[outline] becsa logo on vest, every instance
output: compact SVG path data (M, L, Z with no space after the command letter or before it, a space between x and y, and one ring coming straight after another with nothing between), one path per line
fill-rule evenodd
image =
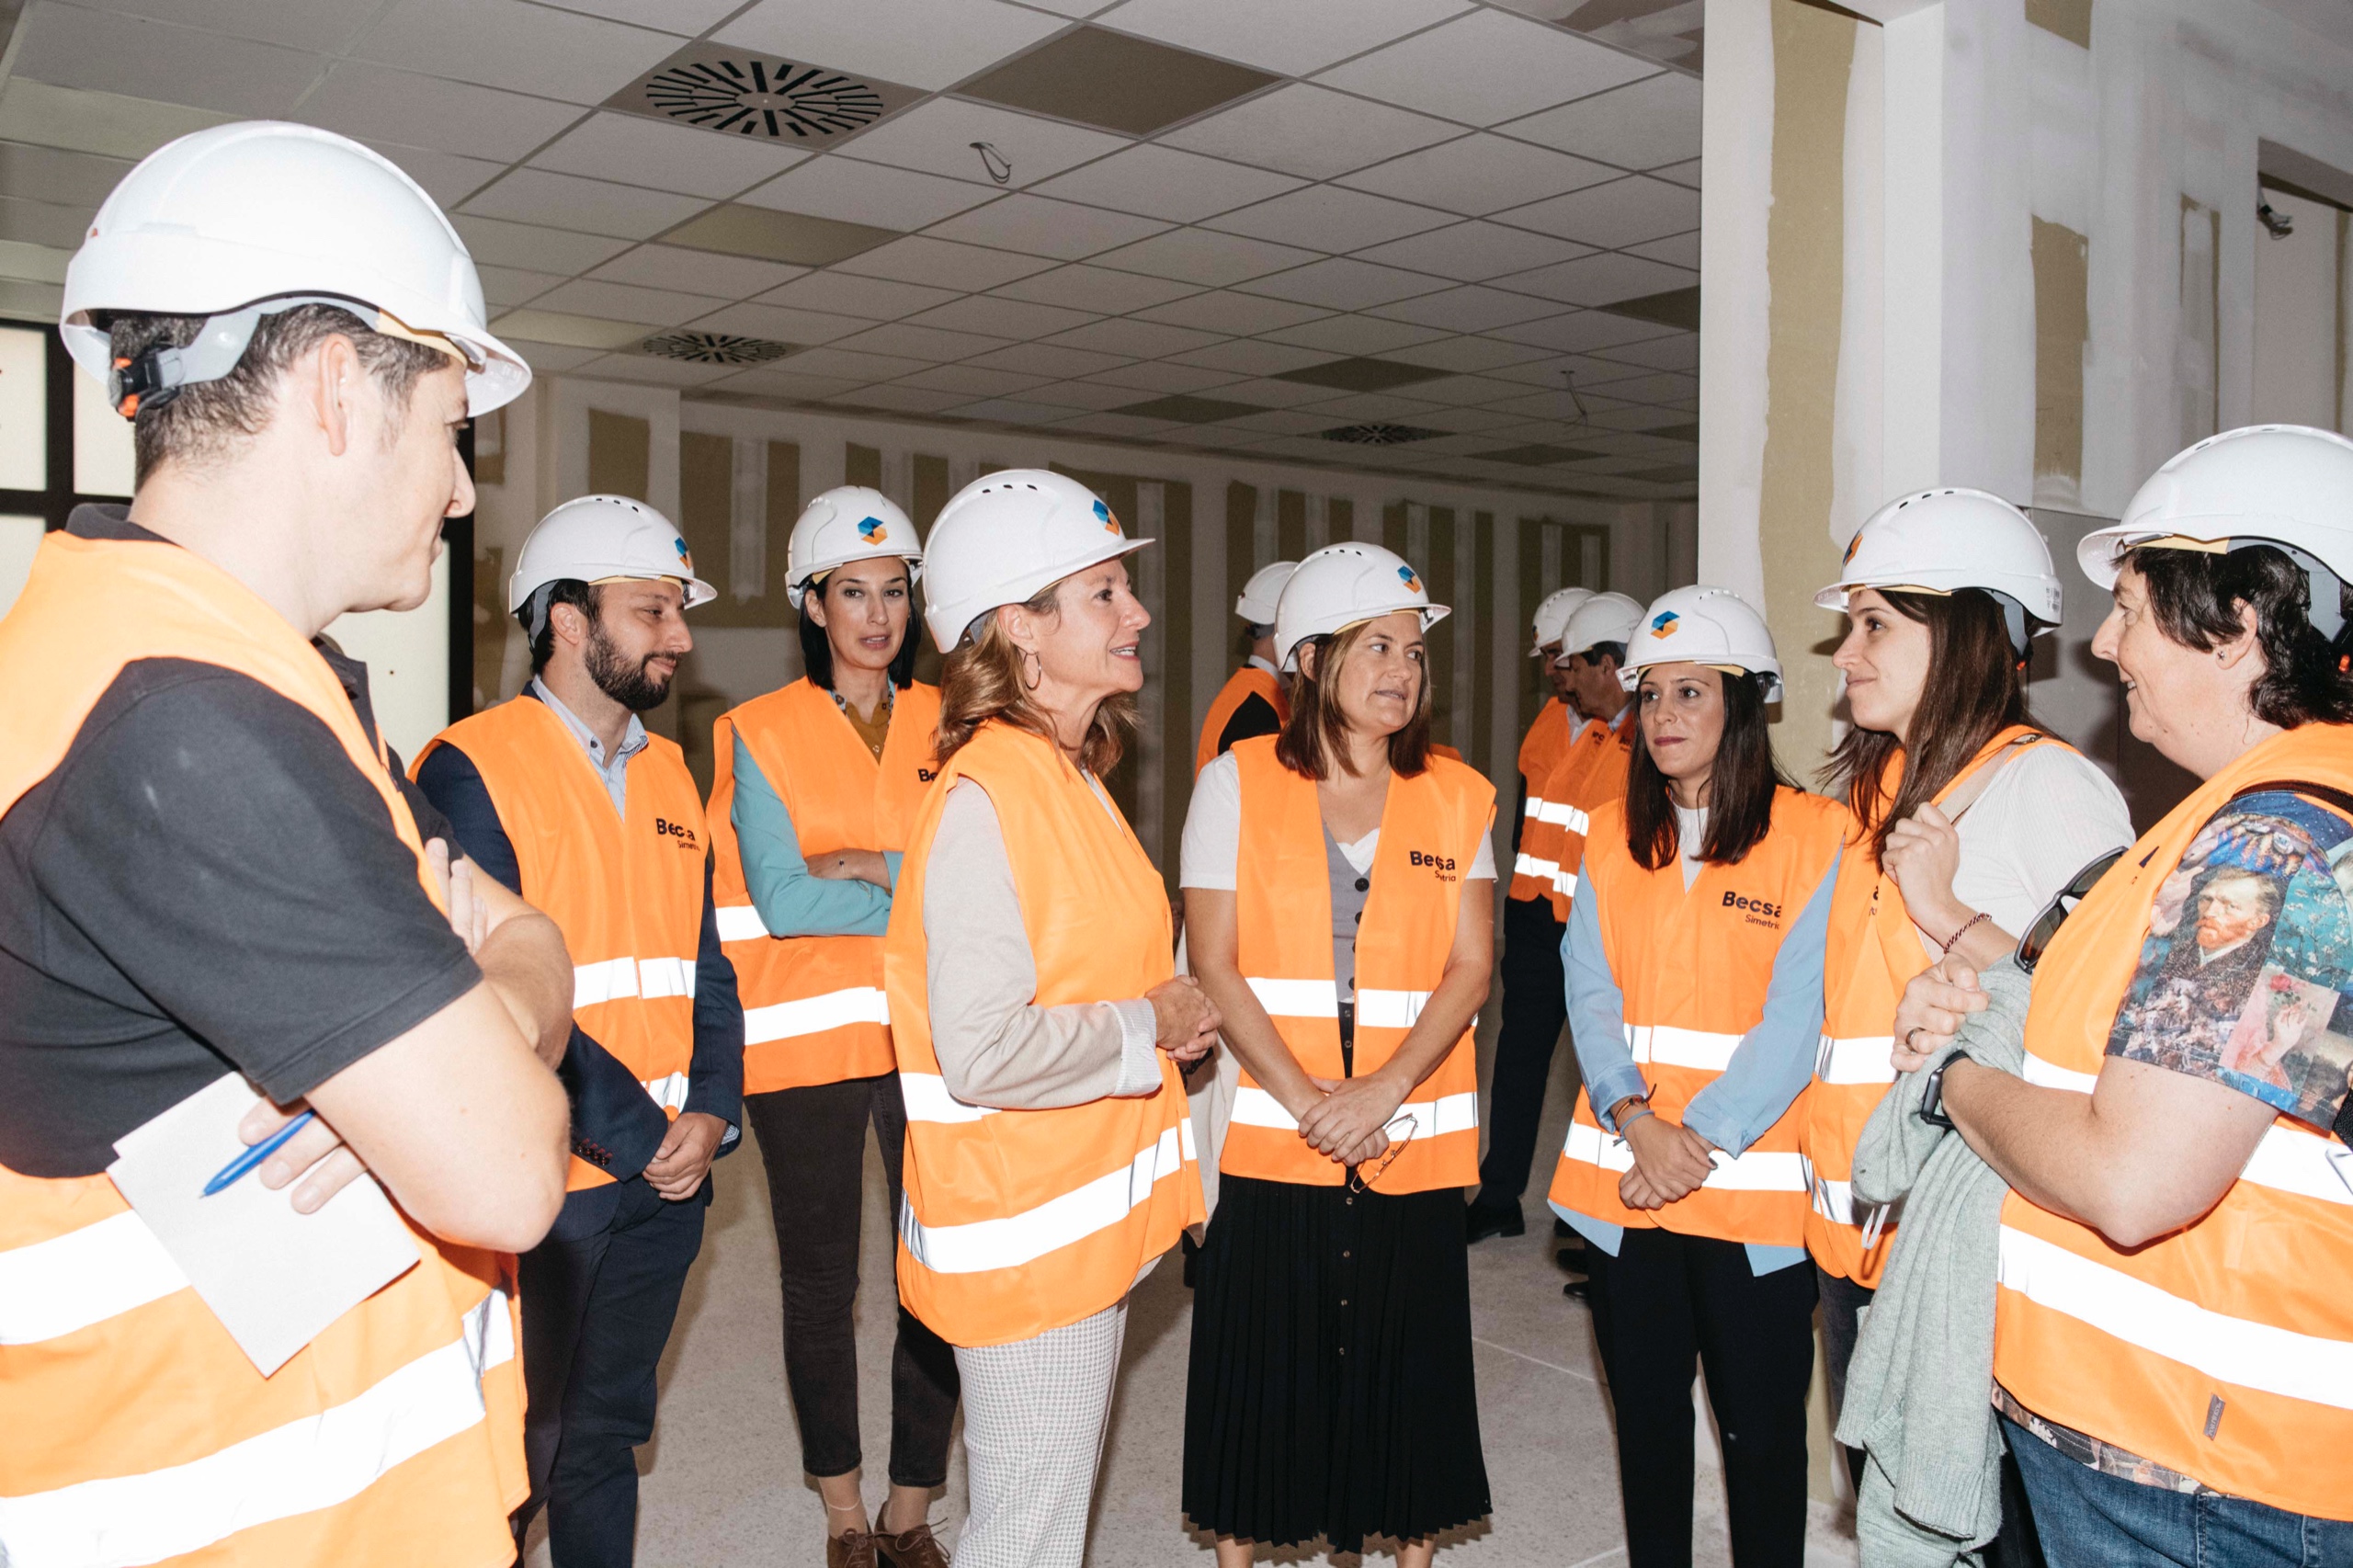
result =
M1416 868L1430 868L1439 881L1458 881L1457 863L1454 858L1418 850L1409 850L1409 864Z
M1747 922L1779 930L1782 909L1780 905L1727 890L1722 896L1722 907L1740 912Z
M693 829L686 824L657 816L654 824L657 835L676 839L682 848L693 850L699 847L696 835Z

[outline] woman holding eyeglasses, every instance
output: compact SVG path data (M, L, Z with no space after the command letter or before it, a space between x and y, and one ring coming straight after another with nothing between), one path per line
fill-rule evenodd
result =
M2268 426L2221 434L2180 453L2141 487L2118 525L2086 536L2079 562L2115 599L2092 650L2119 667L2131 731L2201 782L2088 888L2079 878L2024 935L2018 956L2032 975L2022 1078L1946 1055L1961 1015L1986 1005L1971 966L1951 961L1914 980L1895 1017L1897 1069L1929 1069L1920 1115L1957 1130L2013 1189L2001 1209L1992 1395L2053 1568L2117 1562L2255 1564L2353 1562L2353 1190L2345 1144L2353 977L2353 691L2345 663L2353 647L2353 442L2322 430Z
M2023 690L2031 638L2061 620L2063 594L2043 540L2023 512L1984 491L1947 487L1902 497L1874 512L1851 542L1839 579L1815 596L1821 607L1846 611L1850 628L1836 654L1853 725L1830 761L1830 792L1847 800L1856 818L1833 896L1826 943L1824 1024L1800 1140L1812 1188L1804 1238L1817 1269L1833 1418L1841 1406L1861 1309L1871 1301L1893 1242L1892 1214L1856 1208L1849 1187L1858 1140L1893 1078L1892 1021L1905 982L1948 953L1980 968L2001 958L2071 873L2132 837L2128 811L2115 785L2085 757L2032 723ZM1861 1450L1847 1453L1859 1489Z
M1255 1547L1328 1540L1332 1551L1358 1551L1367 1535L1394 1540L1401 1564L1428 1564L1437 1534L1490 1511L1473 1385L1462 1188L1476 1179L1478 1144L1473 1024L1492 971L1494 787L1470 767L1432 752L1424 629L1444 616L1407 563L1380 546L1348 542L1311 553L1285 586L1277 609L1276 659L1299 676L1282 734L1244 741L1199 775L1183 839L1183 878L1191 963L1244 1069L1221 1162L1221 1197L1198 1262L1182 1488L1186 1514L1216 1535L1220 1568L1247 1564Z
M1812 1375L1816 1286L1802 1242L1808 1189L1798 1151L1799 1099L1810 1078L1822 1017L1823 937L1848 815L1839 804L1780 782L1772 757L1765 709L1780 696L1781 666L1763 619L1728 589L1694 585L1651 603L1628 645L1623 679L1636 693L1638 736L1623 800L1594 810L1564 948L1570 1024L1584 1081L1550 1195L1556 1212L1586 1237L1596 1340L1614 1404L1629 1560L1633 1568L1688 1568L1691 1559L1695 1370L1702 1365L1722 1445L1733 1560L1745 1568L1802 1563L1806 1519L1806 1394Z

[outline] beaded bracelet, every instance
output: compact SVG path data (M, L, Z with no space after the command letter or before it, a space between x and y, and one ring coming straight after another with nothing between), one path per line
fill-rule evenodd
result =
M1988 921L1992 918L1990 913L1981 911L1975 915L1942 944L1941 953L1948 956L1961 938L1979 923Z

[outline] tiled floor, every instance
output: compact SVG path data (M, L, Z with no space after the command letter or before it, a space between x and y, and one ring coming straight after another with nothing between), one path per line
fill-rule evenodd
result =
M665 1365L658 1436L641 1454L642 1483L639 1561L645 1568L732 1568L821 1562L823 1507L802 1473L783 1383L773 1237L756 1146L724 1160L704 1246ZM1490 1521L1445 1544L1438 1563L1461 1568L1579 1568L1623 1561L1616 1460L1585 1306L1562 1296L1548 1219L1531 1195L1529 1234L1474 1247L1472 1274L1482 1429L1495 1511ZM1173 1256L1136 1291L1087 1559L1106 1568L1172 1564L1210 1568L1210 1545L1179 1517L1177 1473L1190 1304ZM870 1500L879 1503L887 1452L891 1267L880 1165L870 1150L865 1283L858 1314ZM1697 1559L1702 1564L1728 1564L1720 1472L1703 1418ZM1856 1545L1826 1505L1818 1504L1809 1568L1853 1563ZM933 1518L948 1542L961 1521L965 1482L960 1451ZM1540 1148L1557 1148L1568 1110L1564 1074L1556 1074ZM1262 1561L1314 1562L1321 1552L1262 1553ZM535 1540L529 1568L546 1568L545 1545Z

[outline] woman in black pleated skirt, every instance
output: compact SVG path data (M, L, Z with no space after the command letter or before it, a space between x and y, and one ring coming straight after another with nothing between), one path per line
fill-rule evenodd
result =
M1395 1542L1401 1568L1428 1565L1438 1535L1484 1517L1491 1508L1476 1411L1461 1188L1476 1177L1475 1080L1469 1033L1492 962L1492 786L1467 767L1430 754L1421 631L1432 610L1409 568L1378 547L1347 544L1309 556L1284 589L1276 621L1278 653L1299 658L1291 713L1282 735L1244 742L1200 774L1186 824L1183 875L1191 967L1224 1017L1224 1039L1245 1068L1221 1162L1220 1198L1197 1263L1182 1486L1185 1514L1216 1537L1220 1568L1247 1564L1255 1548L1325 1541L1334 1551L1360 1552L1368 1537Z

